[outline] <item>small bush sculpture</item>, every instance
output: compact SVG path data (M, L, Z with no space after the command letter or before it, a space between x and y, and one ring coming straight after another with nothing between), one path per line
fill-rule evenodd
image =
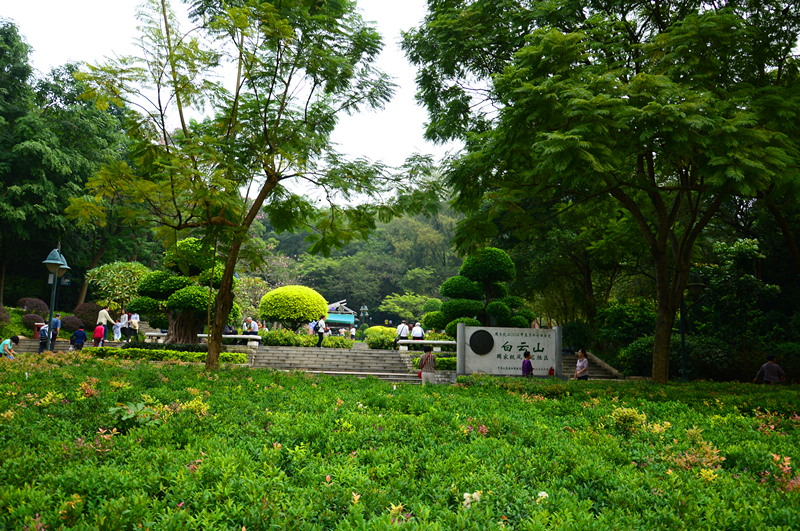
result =
M87 326L92 326L96 324L98 315L102 308L99 304L88 302L90 303L83 303L75 307L72 313L82 321Z
M62 320L62 327L66 332L72 332L77 331L80 327L84 325L83 321L79 318L75 316L65 316Z
M31 314L45 315L49 315L49 307L43 300L36 298L27 297L17 300L17 307L26 310Z
M317 319L322 315L327 315L328 309L327 303L323 297L313 289L302 286L284 286L267 293L262 299L259 306L259 316L263 319L269 321L278 321L291 330L297 330L300 326Z
M22 319L22 323L24 327L30 330L34 330L36 323L42 323L46 322L46 319L36 314L25 314Z

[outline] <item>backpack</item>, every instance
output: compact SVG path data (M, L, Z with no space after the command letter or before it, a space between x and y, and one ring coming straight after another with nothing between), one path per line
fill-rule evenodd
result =
M313 330L316 334L317 333L319 332L320 328L319 320L314 323Z
M49 328L47 324L40 329L39 337L40 341L43 341L48 339Z

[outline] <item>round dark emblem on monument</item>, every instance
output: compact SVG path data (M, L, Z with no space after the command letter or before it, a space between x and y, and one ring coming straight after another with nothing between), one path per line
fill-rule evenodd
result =
M479 355L485 355L492 351L494 346L494 340L491 334L484 330L478 330L472 334L469 340L469 344L472 351Z

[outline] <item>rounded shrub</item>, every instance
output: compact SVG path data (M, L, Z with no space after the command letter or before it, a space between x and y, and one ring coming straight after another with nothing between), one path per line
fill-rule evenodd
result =
M504 250L490 247L486 247L479 250L470 256L466 257L459 270L459 274L477 282L484 284L488 284L494 282L500 282L513 281L516 277L516 270L512 260Z
M524 308L516 311L514 315L523 317L528 322L528 326L529 324L536 320L536 316L534 312L526 308Z
M173 291L166 291L164 287L165 282L173 276L165 271L154 271L147 274L138 285L137 291L140 296L153 298L156 299L164 299L170 295Z
M439 330L443 330L449 321L447 319L445 315L442 311L433 311L425 314L422 318L422 323L425 329Z
M153 328L161 330L165 330L169 328L169 320L167 316L162 313L149 316L147 323Z
M29 297L19 298L17 302L17 307L25 310L32 314L45 315L49 315L49 306L41 299Z
M10 324L10 315L8 311L7 311L5 307L0 305L0 328L4 328Z
M530 328L530 322L524 317L520 315L515 315L510 318L509 323L511 327L516 328Z
M82 303L75 307L72 313L77 317L82 320L83 323L88 326L94 325L97 321L98 314L103 309L99 304L88 302L90 303Z
M130 302L127 309L132 312L140 314L140 316L151 317L161 312L162 310L162 303L150 297L142 296L136 298Z
M62 327L65 331L69 332L73 332L77 331L80 327L85 325L79 317L75 316L65 316L62 320Z
M441 312L444 313L448 321L459 318L466 317L473 318L483 312L484 306L482 301L465 299L454 299L454 300L443 301Z
M162 284L162 293L169 294L167 298L179 291L191 286L195 285L194 281L187 277L183 276L174 276L166 279Z
M36 314L25 314L22 319L22 323L24 327L30 330L33 330L36 323L42 323L46 322L46 319Z
M392 349L394 345L394 341L397 337L397 333L396 329L392 327L376 326L372 326L364 332L365 339L370 349Z
M507 296L500 301L505 304L512 310L517 310L523 307L525 303L521 297L517 296Z
M498 323L506 323L511 317L511 309L504 303L499 301L495 301L490 303L486 307L486 312L490 315L496 318Z
M187 276L195 276L206 270L210 269L213 264L213 260L206 245L199 238L186 238L173 245L165 252L164 259L164 266L174 271Z
M326 300L316 291L305 286L291 285L278 288L268 293L262 297L259 307L259 315L261 319L281 322L289 328L296 329L299 324L318 319L322 315L327 315L328 307Z
M206 312L208 308L209 296L208 292L204 287L193 285L189 285L174 292L166 301L166 308L171 310L184 311ZM175 277L178 278L186 278L184 277Z
M508 295L508 289L506 285L500 282L495 282L490 285L488 292L488 297L491 299L505 299Z
M204 270L198 277L198 283L205 287L209 287L209 283L213 289L219 289L224 275L224 267L222 264L218 264L216 268ZM211 282L212 276L213 274L213 282ZM237 282L234 278L234 284Z
M436 298L429 298L425 303L423 307L423 314L427 313L441 310L442 301Z
M480 285L464 276L457 275L448 279L441 285L439 291L442 296L452 299L463 299L482 300L484 296L483 291Z
M449 336L453 338L457 338L457 324L462 322L469 326L479 326L482 324L477 319L469 318L460 318L454 320L447 324L445 329L445 333Z

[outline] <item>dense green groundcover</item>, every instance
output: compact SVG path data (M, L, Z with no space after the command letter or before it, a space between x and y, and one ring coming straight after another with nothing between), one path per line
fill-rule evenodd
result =
M211 373L188 363L93 358L85 354L59 353L0 362L0 529L248 529L390 529L456 529L787 529L800 529L800 478L793 468L800 455L800 401L796 388L704 383L659 387L648 383L568 382L479 377L463 378L457 386L398 386L375 379L360 380L232 367Z

